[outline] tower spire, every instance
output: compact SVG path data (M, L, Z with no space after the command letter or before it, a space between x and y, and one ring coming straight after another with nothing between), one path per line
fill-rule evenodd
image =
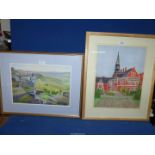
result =
M120 62L119 51L118 53L115 66L115 73L120 71Z
M119 52L118 53L117 60L116 61L116 65L120 65L120 63Z

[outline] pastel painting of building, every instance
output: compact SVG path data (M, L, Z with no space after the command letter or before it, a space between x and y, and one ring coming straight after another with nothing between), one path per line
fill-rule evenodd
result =
M97 72L96 79L95 100L94 106L97 107L103 107L124 108L139 108L140 104L140 100L143 81L144 73L144 66L145 50L144 48L132 47L131 48L127 47L101 47L99 48L98 61L96 66ZM104 72L101 71L104 70Z

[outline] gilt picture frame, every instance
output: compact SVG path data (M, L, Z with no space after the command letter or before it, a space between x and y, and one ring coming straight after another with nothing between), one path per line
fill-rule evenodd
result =
M151 87L153 71L153 67L155 60L155 35L131 34L115 33L93 32L86 32L86 44L85 55L84 72L83 95L82 118L85 119L95 119L122 120L147 120L149 119L151 103L150 101Z
M52 116L69 117L80 117L81 90L81 82L83 59L83 55L76 53L75 54L69 53L63 53L27 52L0 52L0 60L1 86L2 114L24 114Z

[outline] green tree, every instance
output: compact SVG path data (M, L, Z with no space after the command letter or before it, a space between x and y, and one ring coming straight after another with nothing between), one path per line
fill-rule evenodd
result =
M141 94L141 90L140 85L135 92L133 98L133 99L138 100L140 100Z
M103 93L103 90L101 89L96 89L95 92L95 98L100 98Z

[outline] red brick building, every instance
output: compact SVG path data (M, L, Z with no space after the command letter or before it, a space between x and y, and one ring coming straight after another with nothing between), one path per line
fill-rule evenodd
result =
M136 90L139 86L140 88L142 87L143 77L144 74L143 73L139 73L137 72L135 67L129 68L131 69L123 68L121 70L120 65L119 52L116 60L115 69L112 77L97 77L96 80L96 87L97 89L101 89L105 92L114 91L121 91L123 89L131 91L136 91Z

